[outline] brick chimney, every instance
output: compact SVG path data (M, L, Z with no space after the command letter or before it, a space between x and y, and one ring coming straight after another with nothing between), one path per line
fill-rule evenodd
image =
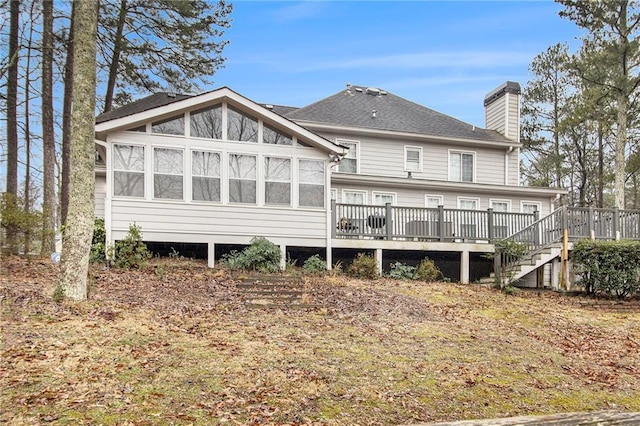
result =
M485 112L485 128L495 130L502 134L506 137L516 142L520 142L520 100L521 88L518 82L507 81L486 95L484 100Z

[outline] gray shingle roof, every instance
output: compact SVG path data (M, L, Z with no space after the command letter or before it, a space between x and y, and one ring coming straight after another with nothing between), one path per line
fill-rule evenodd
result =
M191 95L174 94L165 92L159 92L161 93L156 93L100 115L96 117L96 123L100 123L119 118L131 115L158 107L166 105L189 98Z
M287 118L296 121L304 121L331 124L340 126L384 130L425 135L502 142L514 143L496 131L480 128L422 106L393 94L378 89L370 90L362 86L351 86L351 87L307 106L286 114Z

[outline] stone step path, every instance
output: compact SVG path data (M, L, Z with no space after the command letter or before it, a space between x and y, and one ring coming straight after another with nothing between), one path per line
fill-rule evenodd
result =
M236 279L236 287L242 295L246 306L250 308L265 309L311 309L321 307L320 305L312 303L312 295L308 288L306 288L304 278L298 277L260 276L262 277L241 277Z

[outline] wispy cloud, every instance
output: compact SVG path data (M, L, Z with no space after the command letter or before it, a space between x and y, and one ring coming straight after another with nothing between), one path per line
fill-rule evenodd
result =
M312 1L304 1L291 4L276 10L272 14L273 19L277 22L281 23L299 20L314 17L324 9L326 4L324 2Z

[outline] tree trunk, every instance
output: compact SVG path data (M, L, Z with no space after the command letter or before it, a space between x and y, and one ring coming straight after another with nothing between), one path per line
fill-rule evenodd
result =
M33 46L33 25L30 25L29 36L27 43L27 54L25 67L24 90L25 95L24 110L25 163L24 198L23 210L26 218L30 218L31 199L30 189L31 183L31 149L30 126L30 96L31 82L30 78L31 68L31 53ZM25 255L29 255L31 248L31 236L33 223L30 220L24 230L24 251ZM32 23L35 19L34 10L36 6L36 2L32 2L30 16Z
M61 224L66 224L69 199L70 150L71 114L73 63L73 48L74 42L73 34L74 20L75 2L73 2L72 7L68 41L67 47L64 77L63 113L62 122L62 162L61 193L60 197L61 209Z
M621 209L625 209L625 188L626 166L626 156L625 149L626 149L628 110L627 105L628 99L623 93L619 93L617 101L617 131L615 145L615 156L614 187L614 192L615 206Z
M17 201L18 187L18 141L17 118L18 71L19 45L18 46L19 34L19 0L10 0L9 49L9 63L7 75L7 162L6 190L7 195L4 199L7 208L14 207ZM7 243L10 251L14 253L17 252L17 227L13 224L9 224L6 231Z
M124 41L123 34L124 27L127 11L127 0L121 0L120 8L118 18L116 32L114 37L113 52L111 60L105 98L104 112L106 113L112 109L113 98L121 52L123 47L122 45Z
M598 186L597 203L597 207L604 208L604 140L602 127L602 123L599 119L598 124Z
M73 33L74 41L74 65L71 120L71 169L69 191L68 219L63 238L63 251L58 284L66 296L74 300L84 300L87 296L87 277L91 242L94 224L94 171L95 155L94 138L95 124L94 120L96 77L96 45L98 0L75 0L76 12Z
M53 107L53 82L52 75L53 53L53 0L43 0L43 31L42 66L42 121L43 155L43 218L41 256L48 256L55 251L55 223L56 207L55 184L55 149Z

